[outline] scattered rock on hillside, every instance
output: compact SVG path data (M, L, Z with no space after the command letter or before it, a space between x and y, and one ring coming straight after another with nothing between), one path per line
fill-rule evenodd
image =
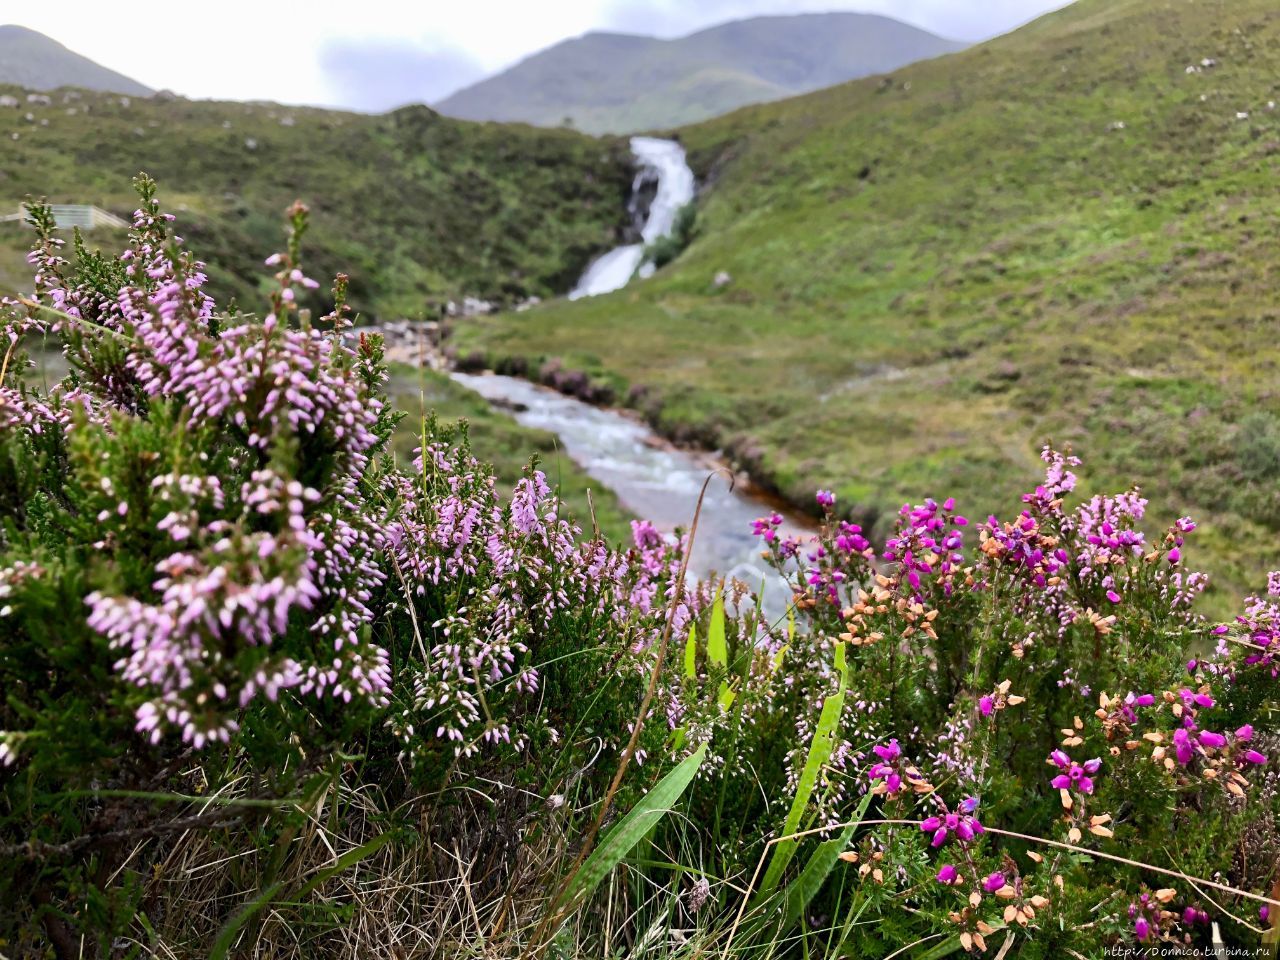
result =
M484 316L495 312L495 306L491 302L473 297L465 297L460 305L456 302L451 300L446 305L446 314L451 317L463 317Z

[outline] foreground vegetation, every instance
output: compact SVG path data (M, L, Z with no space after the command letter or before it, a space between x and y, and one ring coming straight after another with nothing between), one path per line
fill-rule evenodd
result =
M1214 598L1222 608L1275 562L1280 506L1274 482L1280 424L1276 394L1276 154L1280 147L1280 12L1270 0L1082 0L1021 30L950 57L677 130L702 181L696 239L682 256L656 276L610 296L552 304L518 319L500 317L460 329L458 351L536 371L549 357L607 384L669 435L724 449L798 503L809 503L816 488L834 488L850 513L885 533L898 503L947 488L984 516L1015 495L1046 438L1073 445L1089 464L1082 482L1098 491L1137 480L1156 504L1182 504L1202 515L1203 555L1226 592Z
M771 620L740 583L687 584L682 563L698 523L677 540L637 521L631 549L619 550L567 522L542 472L531 469L505 498L466 440L426 418L411 465L390 455L397 424L377 337L350 338L341 280L323 319L298 310L305 209L295 206L288 249L270 258L274 281L263 318L219 310L144 180L142 205L124 256L65 259L46 210L37 209L36 298L3 305L7 354L0 390L0 940L16 956L520 957L1001 955L1094 957L1111 945L1248 945L1271 933L1280 846L1276 776L1280 573L1228 623L1213 627L1194 612L1205 579L1187 564L1198 531L1191 517L1151 533L1138 494L1079 497L1073 457L1045 449L1040 484L984 523L969 523L951 499L901 507L883 544L839 516L837 495L818 491L823 530L808 544L779 536L780 516L756 521L762 551L795 585L791 609ZM70 372L50 389L24 387L21 341L34 335L62 340Z
M421 442L423 418L434 415L439 427L447 431L462 429L465 422L472 453L491 470L500 488L510 489L521 479L534 456L569 517L579 518L589 531L595 526L606 540L616 545L630 540L630 514L620 505L614 493L589 477L563 450L554 434L520 425L514 418L437 371L391 364L386 389L388 400L394 409L404 414L391 438L391 446L401 463L410 463Z

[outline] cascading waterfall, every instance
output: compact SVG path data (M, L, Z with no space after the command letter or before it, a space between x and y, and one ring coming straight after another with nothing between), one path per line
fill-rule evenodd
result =
M752 535L751 520L774 510L774 505L742 489L733 489L722 474L723 465L714 458L676 449L661 442L646 425L622 413L592 406L521 379L497 375L472 375L455 372L453 378L491 401L513 409L513 417L522 424L556 433L568 455L596 480L613 490L624 507L665 531L688 524L707 473L717 473L708 488L691 561L691 575L726 574L761 590L765 612L780 617L792 595L782 578L765 569L759 558L760 542ZM694 198L694 179L680 144L669 140L635 136L630 142L638 167L630 203L633 217L638 217L642 194L657 186L640 231L642 242L621 246L593 261L569 296L570 300L610 292L624 287L634 276L653 272L645 260L646 246L672 232L679 209ZM783 533L804 533L811 527L807 520L793 515L786 518Z
M646 246L669 234L673 230L678 210L693 200L695 188L694 176L686 161L685 151L677 141L646 137L633 137L629 143L639 168L633 185L632 198L633 213L642 189L656 179L657 188L641 230L642 242L620 246L606 253L591 263L576 286L569 294L570 300L607 293L624 287L638 271L643 277L652 272L652 264L643 262Z

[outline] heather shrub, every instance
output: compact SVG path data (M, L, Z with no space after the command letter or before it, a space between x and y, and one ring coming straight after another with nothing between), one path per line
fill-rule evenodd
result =
M300 271L306 208L293 208L288 249L268 261L276 276L265 315L224 314L203 294L204 268L181 246L145 178L129 247L118 260L79 250L74 264L64 258L47 208L33 207L35 297L3 305L7 351L0 409L0 585L4 600L0 656L0 833L7 867L0 875L6 922L36 923L59 952L101 949L136 924L148 896L139 867L163 858L163 840L118 879L140 842L198 829L252 824L259 844L296 828L298 801L329 785L367 780L398 800L432 794L473 774L536 786L599 775L561 731L609 757L628 733L618 705L631 702L640 655L665 608L651 599L670 585L671 544L654 545L642 567L558 517L556 496L535 466L504 502L488 469L469 455L466 438L424 419L418 460L402 471L385 452L397 416L385 407L380 342L349 330L340 277L329 315L314 319L298 300L318 285ZM71 372L46 390L25 385L26 347L60 342ZM174 804L233 785L238 798L174 815ZM618 681L591 702L567 691L608 669ZM544 683L557 699L543 710Z
M460 956L666 956L704 954L885 957L917 944L929 955L1095 956L1115 944L1193 949L1253 943L1270 925L1280 846L1275 772L1280 573L1227 624L1206 623L1195 607L1207 579L1188 565L1196 528L1190 517L1152 534L1140 492L1076 497L1075 458L1046 448L1044 478L1003 517L972 520L951 499L903 506L885 543L877 543L820 490L821 530L810 539L784 537L776 514L754 524L764 557L793 588L787 610L766 609L748 584L681 576L691 537L637 521L627 548L582 534L535 463L509 492L471 452L467 432L421 411L414 457L394 460L380 340L351 326L340 277L319 318L301 304L321 297L301 267L306 208L295 206L263 315L221 311L203 292L206 270L183 246L145 178L128 250L111 258L77 247L71 261L37 205L34 295L0 309L7 347L0 380L0 939L20 955ZM62 349L70 373L50 386L27 380L29 349Z
M743 949L779 949L796 939L822 955L886 956L913 942L978 953L1016 936L1020 956L1097 955L1102 946L1123 941L1205 949L1217 938L1247 944L1265 928L1280 836L1272 760L1277 740L1271 713L1278 689L1271 659L1277 601L1254 597L1235 625L1206 625L1193 608L1207 578L1188 568L1185 553L1196 524L1186 517L1155 538L1142 531L1146 503L1136 491L1069 504L1078 460L1045 449L1046 475L1014 516L971 525L951 501L904 507L884 548L875 549L857 525L838 519L830 493L818 493L827 519L812 543L779 536L780 516L762 518L755 527L772 563L793 581L801 630L790 624L764 629L740 681L741 705L721 699L722 735L711 734L726 765L706 776L731 781L690 790L691 823L717 825L699 846L723 853L714 873L748 879L749 898L735 890L724 903ZM725 796L734 812L731 844L723 842Z

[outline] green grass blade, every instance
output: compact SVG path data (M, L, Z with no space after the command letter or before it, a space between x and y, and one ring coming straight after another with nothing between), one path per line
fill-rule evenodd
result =
M782 831L784 837L796 833L817 781L819 773L830 757L842 714L848 682L847 662L844 643L837 641L834 645L834 659L839 678L838 689L825 699L793 801ZM758 895L766 896L774 889L795 852L796 842L793 838L778 842Z
M705 743L692 754L665 775L607 835L575 874L565 892L564 899L566 903L574 903L590 894L630 851L672 808L693 780L706 753Z
M276 882L268 886L260 895L240 909L221 929L210 950L209 960L224 960L244 926L264 908L274 901L283 884ZM344 854L332 865L317 872L310 880L290 896L297 901L333 876L345 870L376 852L393 839L391 831L380 835L367 843Z
M820 844L810 857L803 870L782 892L784 899L784 928L788 928L796 922L806 908L818 894L837 861L839 854L846 849L866 813L872 794L867 792L863 797L849 823L837 838Z

